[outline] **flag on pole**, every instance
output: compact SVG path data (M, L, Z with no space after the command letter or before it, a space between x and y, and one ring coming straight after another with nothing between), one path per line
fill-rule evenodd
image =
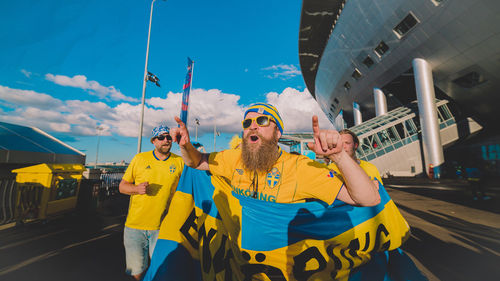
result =
M187 125L188 110L189 96L191 88L192 79L192 75L194 66L194 62L188 57L187 59L188 61L187 72L185 82L183 88L182 104L181 109L181 120Z

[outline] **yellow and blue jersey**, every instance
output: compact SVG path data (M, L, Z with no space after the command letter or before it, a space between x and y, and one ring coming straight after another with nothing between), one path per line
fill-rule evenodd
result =
M383 183L380 174L376 166L366 161L360 160L359 159L359 164L360 166L365 172L369 177L369 178L373 180L378 180L382 185ZM342 177L342 175L339 169L335 163L331 163L328 167L328 168L332 169L337 176Z
M136 185L145 182L149 183L147 194L141 194L131 195L127 219L125 225L131 228L146 230L154 230L159 229L162 216L168 209L171 197L175 190L184 167L184 163L181 157L172 153L166 160L159 160L154 153L154 151L149 151L138 154L133 158L124 175L123 179Z
M292 204L284 204L252 199L232 192L228 182L224 179L206 172L185 167L172 201L171 208L162 223L150 266L143 281L168 280L355 280L426 280L413 263L399 248L409 236L409 227L382 185L379 186L381 201L376 207L358 207L345 204L326 206L318 201Z
M242 196L252 197L253 190L257 192L256 199L273 202L282 203L295 203L304 202L308 199L318 199L330 204L335 200L343 184L339 177L335 176L326 165L314 161L303 155L294 155L280 150L280 156L270 171L256 174L252 171L245 170L241 157L241 149L231 149L209 154L209 167L210 171L213 175L220 176L229 181L232 191Z

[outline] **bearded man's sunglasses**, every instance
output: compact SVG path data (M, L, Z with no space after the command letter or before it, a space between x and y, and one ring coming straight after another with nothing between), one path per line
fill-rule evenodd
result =
M249 128L252 124L255 119L256 124L260 126L260 127L264 127L269 126L271 121L275 122L270 117L266 115L261 115L263 116L260 116L252 118L247 118L242 121L242 125L243 129L245 129Z
M172 141L172 137L169 135L161 135L157 137L156 137L159 141L163 141L166 137L167 141Z

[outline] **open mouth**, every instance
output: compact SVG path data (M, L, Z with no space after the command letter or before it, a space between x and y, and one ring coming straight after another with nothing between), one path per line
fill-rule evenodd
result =
M258 141L259 139L260 138L256 135L252 135L251 137L250 135L250 139L249 137L251 143L254 143Z

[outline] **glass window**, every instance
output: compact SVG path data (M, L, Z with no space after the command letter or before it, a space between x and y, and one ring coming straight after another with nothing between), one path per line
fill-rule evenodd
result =
M363 60L363 64L365 64L369 69L374 63L374 61L370 58L372 57L368 56Z
M383 56L389 49L389 46L383 41L381 41L375 48L374 50L379 57Z
M361 72L357 69L355 69L351 76L356 80L359 80L362 76Z
M396 34L400 37L404 36L409 31L417 24L418 24L418 21L412 13L410 13L393 29Z
M420 125L420 121L418 117L416 116L412 118L413 123L415 126L417 130L417 133L420 132L421 128Z
M443 105L439 107L438 106L438 110L442 116L444 120L448 120L452 118L451 114L448 109L447 105L445 105L447 104Z
M408 136L405 134L404 125L401 123L397 124L393 127L397 130L396 131L401 139L403 139Z
M404 122L406 130L410 136L418 133L417 132L417 131L412 120L411 119L409 119L407 120Z
M372 151L372 150L369 139L367 138L363 138L360 142L360 150L366 155L371 153Z
M386 130L384 130L377 133L378 137L382 145L382 147L385 147L391 145L391 142L389 138L388 134Z
M440 124L444 122L444 120L438 108L437 113L437 115L439 123Z
M393 143L399 140L399 137L394 127L391 127L387 129L387 133L389 138Z
M380 142L377 138L377 135L375 134L368 137L370 145L374 151L380 150L382 147Z

